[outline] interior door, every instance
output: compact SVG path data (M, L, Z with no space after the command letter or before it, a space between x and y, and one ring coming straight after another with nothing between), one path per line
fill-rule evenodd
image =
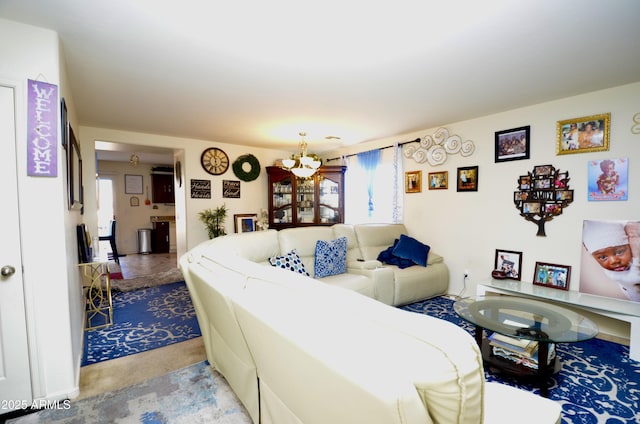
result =
M16 162L15 105L15 88L3 85L0 80L0 182L0 196L3 206L2 219L0 219L0 233L2 240L0 244L0 399L0 413L31 406L32 397L27 340L27 334L21 256L21 244L19 222Z

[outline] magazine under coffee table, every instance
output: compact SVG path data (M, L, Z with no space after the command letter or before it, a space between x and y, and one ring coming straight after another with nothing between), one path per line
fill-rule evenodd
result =
M555 305L533 300L509 296L480 296L460 299L454 303L454 310L462 318L476 326L476 340L482 352L485 366L521 378L531 378L536 379L543 397L548 397L548 380L559 365L555 358L549 360L549 344L581 342L597 336L598 328L591 320L569 309ZM537 342L537 369L520 364L516 361L495 355L492 347L484 336L484 329L519 340L528 340Z

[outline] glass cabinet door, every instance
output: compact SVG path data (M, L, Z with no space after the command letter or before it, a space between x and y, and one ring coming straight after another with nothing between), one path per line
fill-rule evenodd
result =
M272 190L273 196L272 200L273 210L273 219L274 223L292 223L293 218L292 214L293 210L293 196L292 177L286 177L278 181L272 183Z
M278 166L271 166L267 168L269 186L269 227L277 230L294 227L318 225L331 225L343 222L344 216L344 195L343 190L345 166L322 166L312 177L305 179L296 177L290 172Z
M297 216L297 223L305 223L309 224L314 223L315 213L315 189L314 178L309 179L299 179L297 182L296 192Z
M334 181L326 177L321 179L319 186L319 205L320 223L336 223L341 222L340 217L340 186L338 182Z

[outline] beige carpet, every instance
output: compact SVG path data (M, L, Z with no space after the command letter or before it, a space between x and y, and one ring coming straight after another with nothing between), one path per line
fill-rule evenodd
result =
M111 284L112 290L125 292L168 284L180 281L184 281L184 277L179 269L175 268L170 270L153 274L127 279L112 279Z

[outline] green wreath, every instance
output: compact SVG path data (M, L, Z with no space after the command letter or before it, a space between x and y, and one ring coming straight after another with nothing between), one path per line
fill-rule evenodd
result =
M234 174L241 180L247 182L255 180L259 176L260 172L260 164L258 160L254 155L250 154L246 154L239 157L233 162L232 166ZM248 172L243 169L244 163L248 163L251 168Z

